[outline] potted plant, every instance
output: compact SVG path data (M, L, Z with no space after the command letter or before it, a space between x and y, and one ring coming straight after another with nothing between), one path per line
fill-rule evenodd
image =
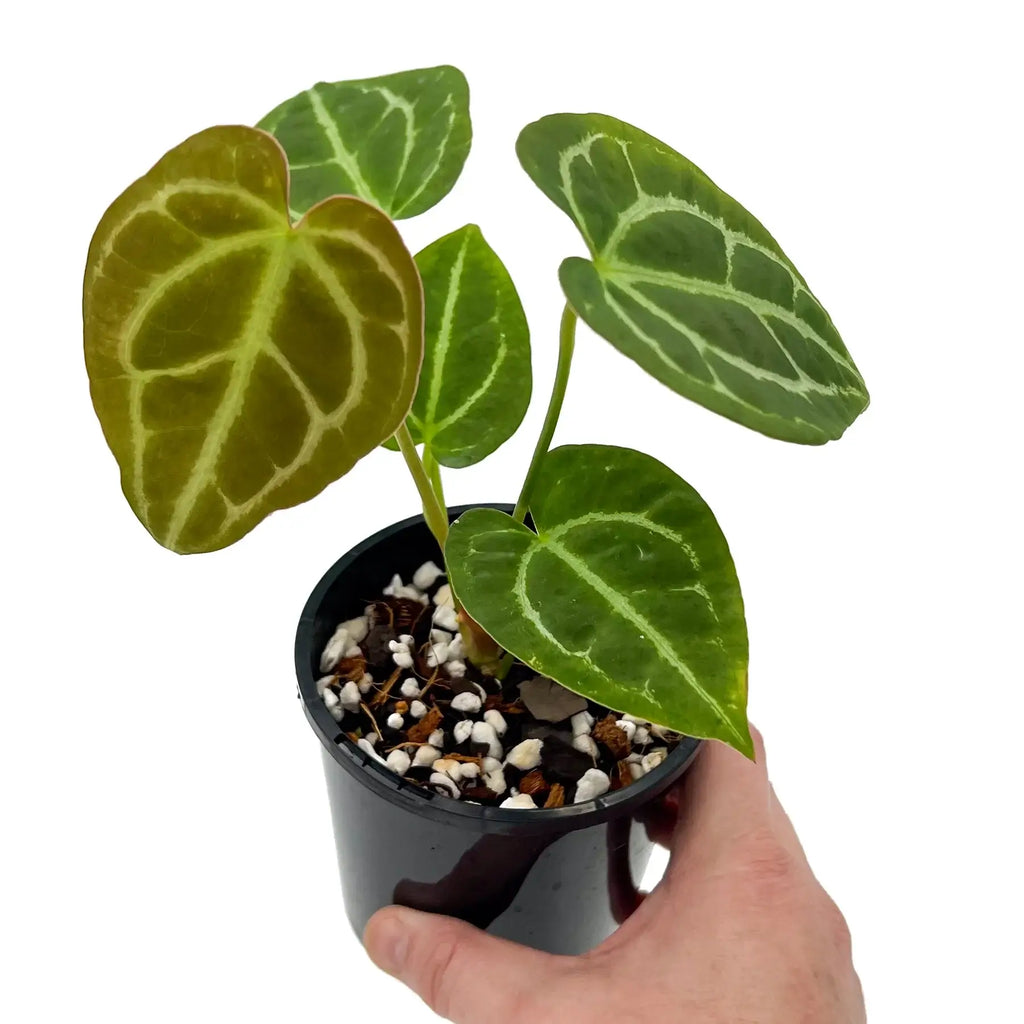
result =
M306 501L382 445L400 452L422 499L423 515L387 528L343 556L316 586L300 619L295 649L300 698L322 745L348 914L358 930L378 907L393 901L451 913L510 937L561 953L591 948L636 906L634 880L651 848L642 827L647 808L686 768L703 740L725 742L752 756L746 713L747 639L740 588L727 544L709 507L672 469L633 449L581 444L549 450L569 375L578 318L674 391L752 429L786 441L817 445L838 438L868 403L867 389L829 317L766 228L683 156L635 127L601 114L553 114L523 128L516 151L527 174L577 225L589 254L564 260L558 274L565 295L556 376L535 452L516 504L447 508L440 474L487 458L518 429L531 396L527 322L510 276L477 227L468 224L411 256L393 222L433 207L453 187L470 147L468 88L459 70L439 67L360 81L318 85L275 108L259 125L210 127L173 148L112 203L91 240L84 290L85 353L94 405L135 513L158 542L180 553L211 551L236 542L271 512Z

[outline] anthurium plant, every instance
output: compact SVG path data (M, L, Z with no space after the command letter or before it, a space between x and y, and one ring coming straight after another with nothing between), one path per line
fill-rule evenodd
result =
M94 405L134 512L159 544L186 554L231 545L272 512L307 501L382 445L400 451L422 499L425 518L442 549L468 648L498 674L512 656L589 699L692 736L717 739L752 754L746 715L747 637L740 589L728 546L712 512L693 488L653 457L625 448L583 444L549 449L570 372L578 318L673 391L751 429L785 441L817 445L839 437L869 402L865 384L827 313L767 229L680 153L631 125L603 114L552 114L523 128L515 149L528 176L577 226L588 253L562 261L558 278L566 299L556 375L540 437L514 513L475 508L449 527L440 472L476 464L514 435L531 396L529 331L514 283L476 225L466 225L411 256L394 222L431 208L454 187L472 140L467 82L457 68L437 67L366 80L317 85L277 106L257 126L209 127L173 148L116 199L103 216L90 246L84 288L85 354Z

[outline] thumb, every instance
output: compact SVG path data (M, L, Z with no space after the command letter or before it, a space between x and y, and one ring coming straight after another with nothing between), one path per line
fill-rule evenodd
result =
M497 1024L501 1022L527 1020L534 1016L527 1007L535 992L550 988L543 979L555 974L556 957L490 935L460 920L399 907L387 907L373 915L364 932L364 945L376 965L408 986L437 1014L458 1024Z

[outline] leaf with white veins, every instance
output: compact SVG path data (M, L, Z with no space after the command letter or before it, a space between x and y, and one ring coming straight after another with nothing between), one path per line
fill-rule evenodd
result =
M554 114L525 127L516 145L521 164L537 185L573 220L587 243L592 259L567 258L560 267L560 282L573 309L595 331L676 392L750 428L787 441L817 445L839 437L869 403L864 383L830 318L788 258L762 224L681 154L631 125L602 114Z
M426 445L440 464L458 469L479 462L512 436L525 415L531 397L531 371L529 329L516 289L507 271L476 225L470 224L438 240L416 255L425 296L425 349L423 367L409 423L415 441Z
M292 177L292 209L297 215L329 195L352 194L371 202L396 219L414 217L435 205L451 190L463 167L471 145L468 86L462 73L452 66L440 66L367 79L316 85L279 105L259 122L259 127L269 131L281 142L288 156Z
M295 505L314 496L397 429L411 405L422 357L422 294L416 266L389 218L368 203L352 197L335 197L320 203L293 227L288 214L288 169L283 151L273 137L253 127L208 128L172 150L119 197L104 214L90 245L83 295L86 361L94 405L108 442L120 466L123 490L139 518L160 544L182 553L212 550L233 543L274 510Z
M747 634L739 585L728 546L711 510L690 486L657 460L630 449L593 445L555 448L542 463L531 508L536 534L501 511L477 508L464 514L451 528L445 551L451 585L468 612L504 647L529 666L593 701L692 736L721 739L751 757L753 749L746 718Z

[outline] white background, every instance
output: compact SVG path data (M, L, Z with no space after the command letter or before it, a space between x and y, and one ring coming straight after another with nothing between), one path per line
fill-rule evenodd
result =
M471 81L475 144L463 177L446 202L402 228L412 249L472 219L510 267L531 320L538 398L520 435L485 464L447 477L452 502L515 498L555 366L559 260L584 250L572 227L519 170L512 147L520 126L547 112L597 110L634 122L683 151L767 223L832 314L869 383L873 404L841 442L817 449L786 445L742 429L673 395L584 328L557 441L628 444L659 456L703 492L729 536L745 593L751 634L751 714L767 736L772 774L821 878L848 916L873 1024L1019 1020L1021 626L1019 456L1021 210L1020 89L1008 4L879 3L530 3L236 4L92 3L6 15L4 54L3 402L3 660L0 765L3 806L0 1017L15 1024L90 1019L107 1022L433 1020L411 995L373 969L344 922L317 743L297 704L290 654L295 620L309 589L337 555L380 526L417 511L416 496L396 457L380 451L307 506L277 514L231 550L182 559L157 547L130 513L90 405L81 352L80 283L90 233L108 203L172 145L211 123L253 123L279 101L315 83L451 62Z

